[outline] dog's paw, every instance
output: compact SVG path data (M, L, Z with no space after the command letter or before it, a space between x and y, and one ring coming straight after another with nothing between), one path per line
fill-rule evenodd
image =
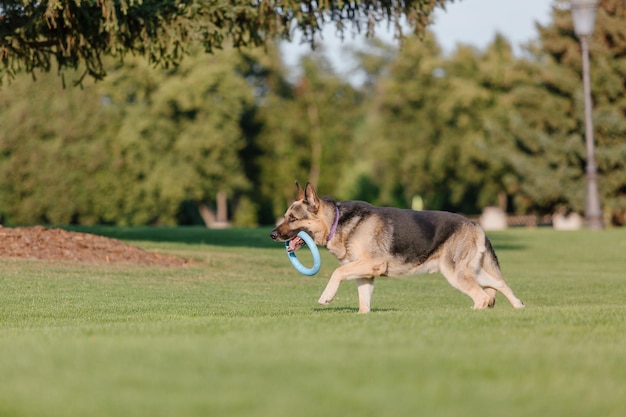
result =
M491 299L487 297L479 300L475 300L473 307L474 310L482 310L487 308L488 307L492 307L491 300Z
M328 305L332 302L332 298L326 297L323 294L318 301L318 304L323 305Z

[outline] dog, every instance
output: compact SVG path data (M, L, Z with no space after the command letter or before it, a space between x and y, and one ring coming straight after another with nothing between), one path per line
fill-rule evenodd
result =
M359 313L370 313L375 277L441 272L451 285L472 299L474 309L482 309L495 306L496 292L500 291L516 309L525 308L524 303L516 297L503 278L497 257L491 243L480 226L475 222L460 215L443 211L417 211L385 207L378 207L362 201L336 201L329 197L319 198L315 189L311 183L307 183L304 190L296 181L297 198L285 213L283 222L270 232L270 236L274 241L289 242L287 250L292 252L304 245L304 241L296 235L301 231L307 232L318 246L325 246L342 264L333 272L327 285L317 303L327 306L334 298L342 281L356 280L359 303Z

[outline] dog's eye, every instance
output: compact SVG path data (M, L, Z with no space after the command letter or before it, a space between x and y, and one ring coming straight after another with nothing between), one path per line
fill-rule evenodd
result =
M295 222L297 219L292 215L291 214L288 218L288 221L291 222Z

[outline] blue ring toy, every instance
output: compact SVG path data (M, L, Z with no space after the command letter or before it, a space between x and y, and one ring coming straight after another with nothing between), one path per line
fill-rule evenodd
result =
M310 268L306 268L298 259L295 252L289 252L287 249L289 244L288 240L285 244L288 256L290 261L297 271L304 275L311 276L316 274L319 270L321 265L321 261L319 251L315 243L311 237L305 231L301 231L298 233L298 237L302 238L308 247L313 257L313 266Z

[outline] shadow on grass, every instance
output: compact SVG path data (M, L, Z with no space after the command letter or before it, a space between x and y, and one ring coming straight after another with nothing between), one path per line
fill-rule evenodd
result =
M321 313L343 313L358 314L359 309L355 307L314 307L313 311ZM398 311L397 309L391 308L373 308L370 313L377 313Z
M488 237L492 244L496 252L510 250L521 250L526 248L526 245L522 244L519 239L507 233L487 233Z
M194 244L202 244L226 246L264 248L284 248L284 244L274 242L269 236L272 227L213 229L198 226L162 227L138 226L129 227L111 226L62 226L63 229L108 237L126 241L139 241L170 242Z

